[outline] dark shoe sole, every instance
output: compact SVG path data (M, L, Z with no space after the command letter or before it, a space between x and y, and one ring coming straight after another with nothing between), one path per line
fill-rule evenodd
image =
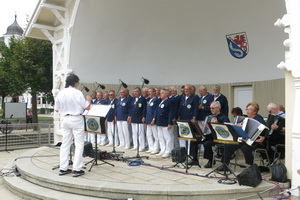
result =
M74 177L78 177L83 175L86 173L83 171L79 172L72 172L72 176Z
M72 171L70 170L66 170L68 171L59 171L59 176L61 176L72 173Z

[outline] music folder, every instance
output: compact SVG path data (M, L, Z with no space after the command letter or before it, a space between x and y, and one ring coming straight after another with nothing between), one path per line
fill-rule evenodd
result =
M240 137L239 134L234 128L235 127L230 124L211 123L207 123L212 133L213 138L215 142L220 143L228 143L237 144L238 138Z
M179 137L188 138L194 138L198 140L201 140L203 135L203 133L201 129L196 121L184 120L177 120L176 122L178 126L179 132Z
M92 104L90 108L90 110L85 110L85 113L84 111L83 115L85 119L85 131L90 133L99 134L106 134L105 131L105 118L108 112L111 107L110 105L100 105Z

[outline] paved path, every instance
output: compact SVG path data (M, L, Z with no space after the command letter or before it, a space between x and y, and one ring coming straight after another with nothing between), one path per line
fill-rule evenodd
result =
M14 194L7 189L6 188L3 184L3 180L2 176L4 176L2 173L2 169L15 158L19 157L22 154L28 151L30 149L20 149L22 150L7 151L9 152L3 151L0 152L0 157L1 175L2 175L0 181L0 189L1 199L10 200L20 200L23 199L19 197ZM8 175L9 177L9 174Z

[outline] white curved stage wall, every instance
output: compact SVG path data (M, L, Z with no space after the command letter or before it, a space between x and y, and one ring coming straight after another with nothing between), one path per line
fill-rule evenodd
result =
M100 83L111 84L118 84L120 79L129 84L141 84L141 76L149 79L153 85L180 84L188 83L197 84L245 82L284 78L284 72L276 68L277 64L284 59L284 53L287 49L281 44L288 36L272 24L286 13L284 1L280 0L81 0L73 29L70 50L70 67L81 77L81 82L92 83L96 81ZM246 31L249 43L249 54L243 59L236 59L229 52L225 35Z

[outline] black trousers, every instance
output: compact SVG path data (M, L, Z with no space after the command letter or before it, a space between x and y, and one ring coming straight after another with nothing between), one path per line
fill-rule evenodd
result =
M198 157L197 153L198 155L198 149L199 149L198 145L199 147L199 142L191 142L190 145L190 156L192 156L192 160L194 161L198 161Z
M236 150L241 149L242 153L243 152L245 159L245 163L249 165L252 165L254 161L254 157L252 151L257 148L262 148L264 147L260 144L256 143L255 142L253 146L250 146L244 143L236 145L234 144L225 144L224 151L222 158L222 162L229 164L231 157L231 156Z
M214 160L213 159L213 152L212 148L215 144L211 135L207 135L205 140L202 143L204 147L204 158L209 160L210 161ZM191 142L190 147L190 154L193 158L194 161L198 160L198 154L197 156L199 149L199 144L202 142L198 141L196 142Z
M215 144L211 135L206 135L206 139L203 141L204 151L204 156L203 156L204 158L209 160L210 161L214 160L213 159L214 154L212 148Z

